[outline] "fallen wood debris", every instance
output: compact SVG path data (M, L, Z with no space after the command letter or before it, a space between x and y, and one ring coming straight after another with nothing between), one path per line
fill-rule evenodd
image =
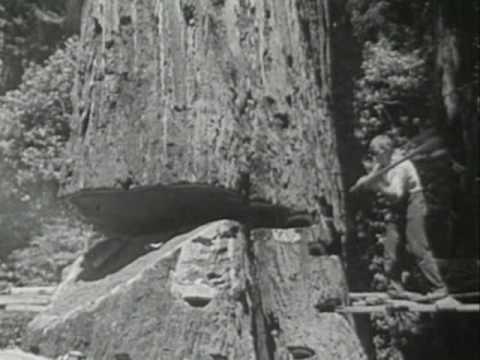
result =
M52 296L55 290L55 287L12 287L0 293L0 311L14 311L37 312L43 311L50 304Z
M48 358L41 356L35 355L28 353L26 353L19 349L7 349L5 350L0 350L0 359L3 360L49 360Z

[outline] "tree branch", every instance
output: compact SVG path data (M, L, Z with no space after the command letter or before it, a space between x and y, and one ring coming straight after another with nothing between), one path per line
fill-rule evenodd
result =
M41 21L45 23L60 25L64 23L65 19L65 18L60 16L54 12L53 11L45 10L40 9L38 6L34 5L33 8L35 16Z

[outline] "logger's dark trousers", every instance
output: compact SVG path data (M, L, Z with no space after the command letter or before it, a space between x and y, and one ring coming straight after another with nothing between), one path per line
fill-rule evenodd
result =
M438 266L429 243L426 227L426 221L427 209L424 194L420 191L409 195L408 204L406 205L405 234L406 250L414 256L417 265L430 286L430 291L447 287L443 280ZM395 278L394 273L398 271L398 263L399 251L403 244L402 238L397 230L397 226L391 226L387 227L387 235L384 243L386 262L385 269L388 274Z

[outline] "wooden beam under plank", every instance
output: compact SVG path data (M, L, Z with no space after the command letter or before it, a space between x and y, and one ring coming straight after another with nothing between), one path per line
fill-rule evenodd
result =
M422 304L409 301L397 300L391 300L387 303L378 305L357 305L341 307L337 308L335 312L355 314L362 314L379 313L391 311L396 312L404 311L432 313L435 312L450 312L473 313L480 312L480 304L462 304L452 307L442 307L435 304Z
M16 295L24 294L29 295L53 295L57 287L55 286L38 286L34 287L11 287L9 290L9 294Z
M0 313L1 311L14 312L36 312L36 313L44 311L47 307L47 305L43 305L23 304L12 304L10 305L6 305L0 306Z
M352 292L348 294L350 300L355 300L374 299L389 300L392 298L385 292ZM480 297L480 292L466 292L462 293L453 293L450 295L456 299L467 299L476 298Z
M6 349L4 350L0 350L0 359L5 360L49 360L48 358L28 353L26 353L19 349Z
M0 295L0 306L4 305L21 304L47 305L51 302L51 295L42 295L44 296L38 295Z

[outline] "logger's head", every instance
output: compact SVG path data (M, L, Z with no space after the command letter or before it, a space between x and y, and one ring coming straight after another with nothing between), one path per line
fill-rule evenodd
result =
M385 166L389 164L394 148L392 139L386 135L378 135L371 140L369 147L369 152L372 156L376 162L383 166Z

